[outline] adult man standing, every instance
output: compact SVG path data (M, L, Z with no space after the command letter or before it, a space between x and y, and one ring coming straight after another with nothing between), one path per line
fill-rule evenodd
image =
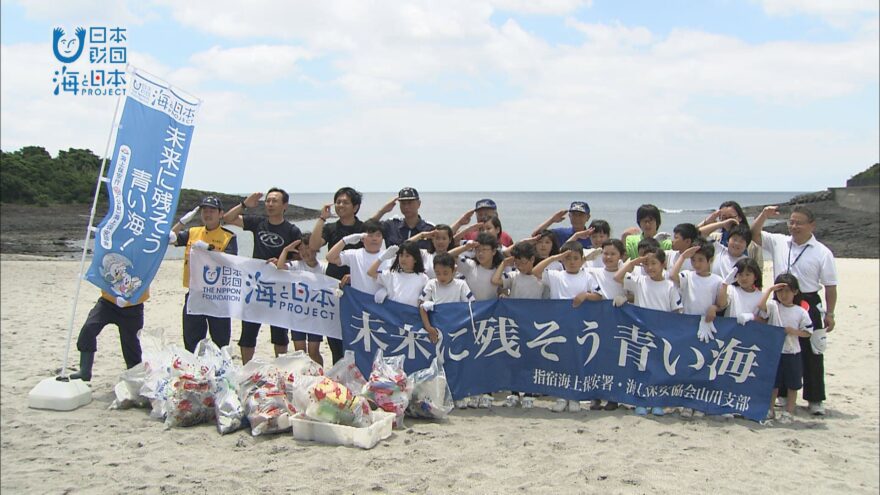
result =
M570 223L570 227L559 227L551 229L557 240L557 245L563 245L574 233L587 230L587 223L590 218L590 209L588 203L584 201L573 201L568 210L561 210L556 213L539 226L532 232L532 236L536 236L552 225L560 222L568 215ZM578 240L584 248L593 248L592 243L589 237Z
M316 252L320 250L323 245L327 244L331 247L348 236L364 233L364 223L357 216L362 200L362 194L351 187L341 187L334 195L334 203L324 205L310 238L310 248ZM334 364L343 357L343 347L342 340L328 337L327 342L332 354L332 360ZM330 263L327 268L326 275L341 280L351 272L348 266L341 266ZM358 240L346 244L343 250L360 248L364 245ZM331 206L335 209L338 221L330 223L326 223L331 213Z
M386 246L399 245L411 237L422 232L428 232L434 230L434 225L422 219L419 213L421 203L418 191L411 187L403 187L397 196L392 199L373 215L371 219L380 221ZM381 221L382 217L393 209L395 203L399 204L400 211L404 217L397 217L389 220ZM421 249L430 249L430 240L423 240L418 242Z
M761 231L766 219L780 215L777 206L766 206L754 221L751 228L753 241L772 256L774 279L784 273L790 273L797 278L803 298L809 305L808 311L814 327L813 337L799 338L803 363L803 397L809 404L809 411L815 415L824 415L825 390L823 353L825 349L825 333L834 330L834 312L837 301L837 287L838 281L833 253L813 235L815 228L815 216L806 206L793 206L788 223L790 235L768 233ZM825 308L818 292L824 286ZM780 389L780 397L785 394Z
M177 246L186 246L184 258L183 283L184 287L189 288L190 268L189 264L191 249L195 246L218 251L233 255L237 254L237 239L233 232L221 226L223 208L220 199L214 196L207 196L200 203L198 207L185 215L173 226L170 241ZM199 341L204 339L209 330L213 342L220 348L229 344L231 333L231 319L204 315L188 314L187 309L189 292L186 292L182 320L184 347L193 353ZM182 230L198 212L205 225Z
M260 198L264 195L260 192L255 192L228 211L224 216L224 221L228 224L235 225L253 233L254 239L253 258L275 262L285 246L302 238L300 229L285 219L284 215L289 203L289 194L281 188L272 187L266 193L264 205L266 215L242 215L248 209L257 208ZM253 358L261 323L243 321L239 344L244 365ZM271 341L274 345L275 356L287 353L289 341L289 329L271 325Z
M469 223L473 215L476 215L478 224L487 222L490 218L498 216L497 206L493 199L486 198L476 201L475 208L464 213L451 227L454 233L457 233L460 228ZM505 247L513 246L513 240L507 232L502 231L500 235L500 243ZM471 241L476 239L480 231L474 230L464 234L461 241Z

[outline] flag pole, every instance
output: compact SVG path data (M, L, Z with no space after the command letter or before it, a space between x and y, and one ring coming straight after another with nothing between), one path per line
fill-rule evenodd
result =
M68 379L67 371L72 337L79 294L83 277L86 258L90 237L96 230L93 224L99 195L103 183L107 182L104 173L109 153L112 140L115 132L118 128L118 123L117 118L120 105L125 96L121 95L117 99L112 122L100 168L96 185L87 228L83 245L79 269L76 279L76 285L72 305L68 328L68 333L60 379L64 381Z

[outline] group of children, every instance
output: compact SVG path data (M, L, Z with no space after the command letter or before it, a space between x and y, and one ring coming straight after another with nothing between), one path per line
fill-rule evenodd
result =
M660 210L654 205L642 205L636 213L641 231L630 233L620 240L612 237L609 223L599 220L563 231L569 238L560 239L560 229L548 230L546 221L533 235L506 248L501 245L501 222L497 216L456 232L449 225L439 224L432 231L420 232L398 245L384 247L381 224L373 219L363 223L363 232L348 235L329 248L325 262L317 260L308 238L289 244L277 261L278 268L323 272L329 264L350 267L350 286L375 296L376 302L391 301L418 307L425 330L433 343L440 339L440 331L432 325L429 315L436 304L488 300L503 297L527 299L566 299L576 308L585 301L611 300L617 307L629 302L643 308L702 316L697 337L706 342L713 338L715 317L724 315L735 318L741 325L756 319L785 328L786 339L774 389L774 400L778 389L786 389L791 407L781 414L790 419L800 381L798 336L809 336L812 326L806 311L798 304L798 280L788 273L777 278L774 285L762 291L762 265L747 253L752 234L747 224L736 219L703 222L700 227L689 223L677 224L670 239L657 233L661 222ZM552 411L580 411L580 402L556 398ZM488 407L488 397L469 397L455 403L457 407ZM511 393L505 404L531 407L532 399ZM635 407L635 414L661 416L666 412L662 407ZM618 403L593 401L589 408L614 410ZM582 213L586 202L573 202L571 212ZM466 232L479 230L474 241L460 240ZM683 418L702 413L684 407L680 413ZM291 253L298 253L300 260L288 262ZM429 240L429 249L418 247Z

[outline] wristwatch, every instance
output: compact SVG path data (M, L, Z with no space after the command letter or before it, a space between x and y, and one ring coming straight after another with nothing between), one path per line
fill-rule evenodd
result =
M243 198L240 202L240 206L242 211L244 211L248 208L247 207L245 203Z

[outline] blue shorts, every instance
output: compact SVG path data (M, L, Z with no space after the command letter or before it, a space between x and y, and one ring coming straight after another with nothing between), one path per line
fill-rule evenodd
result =
M322 335L312 334L291 330L291 341L297 341L320 342L324 339Z
M775 388L779 389L800 390L802 386L803 365L800 353L796 354L781 354L779 365L777 369L775 384Z

